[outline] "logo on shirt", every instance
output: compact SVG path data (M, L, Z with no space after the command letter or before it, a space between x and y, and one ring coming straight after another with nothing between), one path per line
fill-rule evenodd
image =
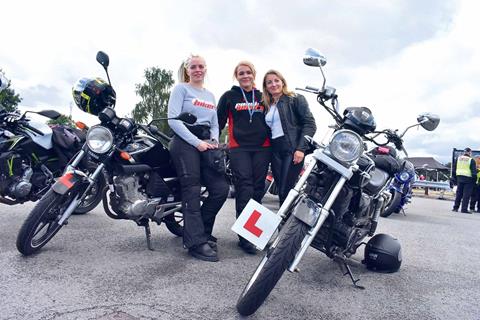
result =
M244 103L237 103L235 106L235 110L238 111L252 110L255 112L263 112L264 110L264 106L260 104L257 101L252 108L252 103L248 103L242 102Z
M195 98L195 99L192 100L192 104L195 106L204 108L209 109L215 109L215 105L210 102L205 101L201 100Z

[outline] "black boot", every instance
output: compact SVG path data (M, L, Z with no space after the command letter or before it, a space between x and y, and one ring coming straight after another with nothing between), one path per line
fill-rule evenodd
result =
M243 249L242 250L248 254L255 255L257 252L257 250L255 246L246 240L242 239L238 242L238 246Z
M196 258L204 261L215 262L219 261L216 251L213 250L208 243L204 243L191 248L190 247L188 253L192 256Z

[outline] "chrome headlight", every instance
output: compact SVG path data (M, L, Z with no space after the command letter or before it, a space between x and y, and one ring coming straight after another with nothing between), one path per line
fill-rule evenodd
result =
M96 153L101 154L105 153L110 150L113 144L113 136L110 130L102 126L98 125L90 128L87 134L86 139L87 144L91 151Z
M408 172L404 171L398 176L398 177L401 182L403 183L407 182L410 178L410 174Z
M352 163L359 159L363 151L363 142L360 136L354 132L350 130L339 130L333 134L329 145L329 149L331 153L334 158L341 162Z

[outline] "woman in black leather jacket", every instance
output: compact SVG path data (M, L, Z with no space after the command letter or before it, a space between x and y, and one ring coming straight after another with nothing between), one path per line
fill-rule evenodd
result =
M277 70L269 70L265 75L263 81L263 102L267 110L265 120L271 131L272 162L271 160L272 170L279 192L280 205L283 203L289 191L294 185L298 177L303 166L304 159L308 144L304 136L313 136L316 131L315 119L309 109L306 99L301 95L297 95L289 91L284 77Z

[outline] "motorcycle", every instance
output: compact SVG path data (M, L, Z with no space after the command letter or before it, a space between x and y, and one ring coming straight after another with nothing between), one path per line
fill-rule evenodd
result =
M68 161L79 149L83 136L67 128L60 126L54 129L43 123L33 121L26 117L28 113L34 113L52 119L56 119L62 115L55 110L27 111L21 115L17 112L7 112L0 104L0 203L10 205L21 204L28 201L36 201L41 198L55 181L62 173ZM93 193L86 198L76 210L76 214L82 214L90 211L101 201L101 197ZM59 140L66 133L72 139L68 146L61 147ZM5 77L0 82L6 84ZM79 142L77 147L74 143Z
M115 112L115 96L108 74L109 56L101 51L97 53L96 60L104 67L109 83L96 79L101 86L93 89L99 93L104 88L105 97L97 101L99 124L91 127L87 132L86 141L81 150L72 160L61 177L49 190L27 217L21 228L17 238L17 249L24 255L33 254L43 247L67 222L69 217L87 195L97 180L104 176L108 186L102 194L104 209L109 218L130 220L145 228L148 249L152 250L149 224L151 220L159 225L164 222L169 231L178 236L183 235L183 224L182 205L180 195L180 185L173 166L167 146L171 138L161 132L152 122L166 119L154 119L147 125L137 124L131 119L118 117ZM94 172L87 172L78 166L87 155L96 165ZM186 112L173 119L190 124L195 123L196 117ZM96 97L89 96L88 109L92 108L92 102ZM82 78L75 87L82 84ZM80 91L83 97L85 91Z
M318 144L310 137L305 137L310 145L313 158L307 166L293 189L291 189L277 214L280 218L273 226L280 229L270 240L264 256L239 297L236 307L240 315L251 315L261 306L286 270L291 272L298 271L297 267L306 251L310 246L322 252L339 264L352 281L355 287L360 288L347 262L367 237L375 234L379 217L389 196L388 186L398 168L398 163L389 155L367 153L364 139L382 147L392 142L398 147L402 147L402 138L393 130L375 131L376 125L371 111L364 107L346 108L343 114L339 114L338 97L335 88L325 86L326 80L322 67L326 64L326 58L315 50L309 48L303 60L309 66L319 67L323 78L323 84L321 89L310 87L301 90L315 94L320 105L332 116L336 123L335 130L327 145ZM439 117L424 113L417 119L418 123L410 127L421 125L428 130L434 130L438 124ZM386 136L386 142L377 141L379 135ZM369 133L377 136L369 137ZM326 105L329 100L331 106Z
M413 164L409 161L404 159L402 162L402 170L398 173L396 173L394 179L389 187L389 191L392 196L390 201L386 206L384 210L380 215L382 217L387 217L394 213L398 213L403 212L404 216L405 214L404 208L407 204L411 202L413 185L415 181L415 170Z

